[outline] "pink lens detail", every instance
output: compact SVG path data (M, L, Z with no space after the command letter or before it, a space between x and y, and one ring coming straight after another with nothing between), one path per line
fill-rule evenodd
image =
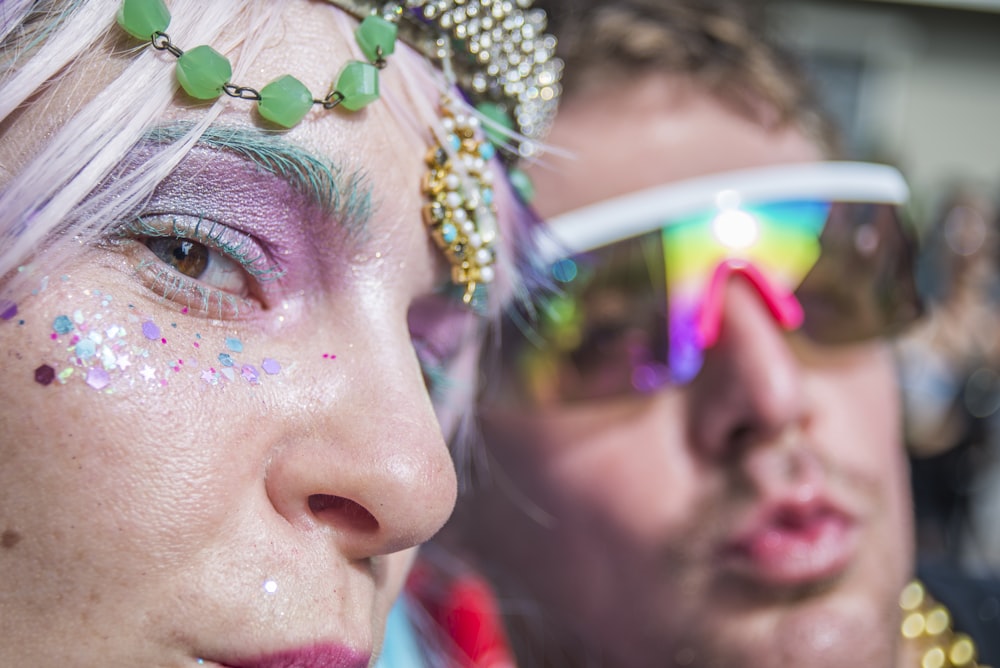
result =
M699 348L708 349L716 344L720 335L726 283L734 275L741 275L755 287L774 318L784 329L793 330L802 325L804 318L803 310L800 303L791 291L771 281L751 261L730 258L721 262L716 266L705 294L698 320L697 331Z

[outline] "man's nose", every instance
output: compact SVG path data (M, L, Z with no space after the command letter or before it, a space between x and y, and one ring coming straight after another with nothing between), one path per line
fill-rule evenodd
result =
M718 335L712 347L706 350L703 367L689 388L690 436L693 445L709 457L725 457L737 450L759 443L777 441L787 428L801 425L807 414L801 363L789 345L785 333L786 327L764 290L764 286L739 272L728 276L719 292Z

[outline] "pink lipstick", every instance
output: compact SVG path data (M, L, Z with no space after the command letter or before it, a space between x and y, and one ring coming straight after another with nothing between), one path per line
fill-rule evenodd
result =
M339 645L325 644L308 647L283 651L250 659L241 659L234 662L225 662L221 665L225 668L366 668L370 661L370 655L352 650Z

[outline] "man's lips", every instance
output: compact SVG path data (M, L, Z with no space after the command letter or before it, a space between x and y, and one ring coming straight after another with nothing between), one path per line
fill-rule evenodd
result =
M370 654L355 651L340 645L323 644L304 648L292 649L256 657L223 661L218 664L221 668L366 668L370 661Z
M750 521L735 531L732 538L724 542L721 551L721 558L724 569L736 575L762 584L781 587L815 584L838 575L846 569L856 553L858 546L856 523L848 514L822 499L814 499L807 502L784 501L768 505L752 517Z

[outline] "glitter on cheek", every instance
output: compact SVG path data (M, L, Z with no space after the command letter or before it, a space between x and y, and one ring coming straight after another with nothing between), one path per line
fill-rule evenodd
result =
M0 300L0 319L5 320L11 320L17 315L18 311L17 304L9 300Z
M263 584L263 589L266 593L271 594L277 593L278 585L274 580L268 579Z
M156 340L161 338L161 332L159 327L151 320L146 320L142 325L142 332L145 337L150 340Z
M96 348L94 342L89 339L84 339L77 344L74 349L77 356L82 360L88 360L94 356L96 352Z
M72 321L67 315L59 315L54 319L52 327L56 335L64 335L75 329Z
M242 377L250 383L253 384L257 384L259 381L259 374L256 368L251 365L243 365L241 372Z
M282 373L282 364L276 359L266 356L258 357L259 362L239 359L248 346L241 338L232 334L221 338L223 352L217 351L218 363L193 356L186 359L176 356L164 356L140 343L157 342L165 346L170 345L154 315L140 313L133 304L122 303L129 311L117 314L112 310L113 296L96 289L81 290L80 303L54 315L49 333L63 359L41 360L34 373L36 382L44 386L55 383L66 384L78 377L81 384L104 395L131 389L166 387L188 375L201 380L200 388L215 387L221 390L228 384L242 381L252 386L261 384L264 379ZM194 333L191 342L194 350L201 350L202 333ZM180 330L188 321L170 322L170 327ZM0 302L7 311L14 306ZM326 354L326 359L334 359L336 355Z
M35 369L34 376L36 382L44 386L51 384L55 377L55 370L51 366L44 364Z
M330 353L324 353L322 356L323 359L334 360L338 357L334 354Z
M95 390L103 390L110 382L110 377L107 371L98 367L94 367L89 370L86 379L86 383Z

